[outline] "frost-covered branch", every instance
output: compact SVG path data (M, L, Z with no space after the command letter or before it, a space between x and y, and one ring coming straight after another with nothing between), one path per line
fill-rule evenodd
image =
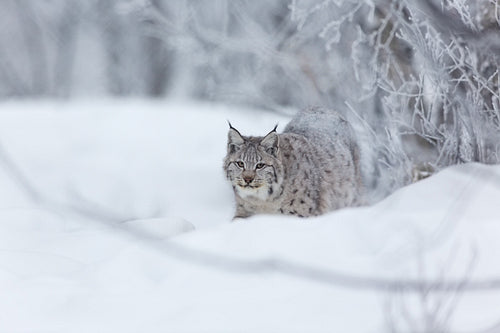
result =
M103 207L84 198L75 191L71 191L75 200L64 203L58 202L43 194L43 192L37 188L29 178L0 143L0 167L4 168L11 178L28 197L33 203L54 211L72 214L82 217L107 223L119 223L131 220L137 219L137 217L123 215L115 213Z
M356 79L366 92L362 96L375 96L375 108L367 109L363 104L357 109L379 132L380 138L384 137L383 127L389 135L384 138L388 142L381 147L393 147L394 155L386 149L381 150L378 159L386 159L388 165L401 169L402 174L411 172L409 166L428 161L437 168L456 163L479 161L488 163L497 162L498 141L500 133L498 107L499 94L498 75L499 59L497 50L500 30L496 20L488 18L489 13L498 9L489 2L483 1L467 5L462 1L439 2L428 0L424 1L381 1L369 2L375 5L375 20L360 18L356 39L352 46L352 64ZM401 177L399 183L404 182L407 177Z
M129 216L120 216L112 213L96 204L81 198L74 203L61 204L53 201L37 189L5 150L0 148L0 163L18 184L29 196L35 203L54 211L75 214L87 218L95 223L103 225L156 249L167 256L181 259L194 264L241 274L255 274L278 273L304 280L316 282L330 286L386 292L399 294L408 292L428 295L432 293L451 295L461 292L467 292L496 290L500 289L500 278L477 280L470 278L471 266L467 270L463 278L455 280L449 279L444 275L438 280L427 279L423 276L415 279L395 278L394 279L363 276L298 263L280 258L268 258L252 260L244 259L185 246L173 241L165 241L122 222L134 218Z

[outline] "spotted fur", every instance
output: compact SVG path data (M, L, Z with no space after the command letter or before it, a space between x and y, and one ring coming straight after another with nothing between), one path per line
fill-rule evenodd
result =
M224 160L224 169L227 177L233 188L236 201L236 209L235 218L242 218L257 214L284 214L302 217L319 215L335 209L356 205L361 201L362 187L360 172L359 150L351 126L336 112L322 108L310 108L300 112L289 123L282 134L276 133L276 127L264 137L242 136L231 124L228 135L227 154Z

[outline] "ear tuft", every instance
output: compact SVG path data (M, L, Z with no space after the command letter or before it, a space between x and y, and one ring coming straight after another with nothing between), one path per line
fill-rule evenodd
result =
M228 143L227 148L229 153L233 153L239 150L241 145L244 143L244 139L242 136L228 121L230 128L228 134Z
M260 145L264 148L266 152L274 156L275 157L277 157L279 148L279 137L277 133L276 134L276 130L277 124L276 127L261 140Z

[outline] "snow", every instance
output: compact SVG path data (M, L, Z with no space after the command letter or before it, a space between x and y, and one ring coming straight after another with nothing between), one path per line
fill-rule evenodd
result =
M167 218L160 218L138 219L125 222L127 227L132 233L144 233L152 238L167 239L176 235L195 230L195 228L193 224L181 218L174 218L171 217Z
M275 114L218 105L181 102L118 100L67 102L3 102L0 111L0 332L390 332L429 331L431 327L463 332L476 332L497 326L500 319L500 290L491 288L471 289L479 282L500 277L498 261L500 231L498 201L500 194L500 167L471 164L452 167L398 191L373 206L339 210L317 218L304 219L280 216L258 216L231 224L234 201L222 171L228 120L244 134L264 135L279 121L283 128L288 119ZM457 292L380 289L369 283L377 281L415 280L444 282L465 281L465 287Z

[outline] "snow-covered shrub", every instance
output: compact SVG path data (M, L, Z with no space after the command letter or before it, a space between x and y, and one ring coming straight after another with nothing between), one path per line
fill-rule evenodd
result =
M384 0L362 1L319 1L297 0L292 3L292 16L298 23L298 28L309 28L311 37L316 35L323 40L327 52L338 53L340 49L348 55L330 65L333 69L342 66L351 70L352 76L344 72L339 83L335 85L341 96L334 101L340 106L344 100L351 104L350 109L364 119L370 128L372 137L379 145L373 157L388 166L378 170L388 191L411 180L411 174L423 164L436 168L456 163L475 161L490 163L498 162L498 144L500 137L499 90L500 34L498 2L494 1L402 1ZM358 93L351 93L355 86Z

